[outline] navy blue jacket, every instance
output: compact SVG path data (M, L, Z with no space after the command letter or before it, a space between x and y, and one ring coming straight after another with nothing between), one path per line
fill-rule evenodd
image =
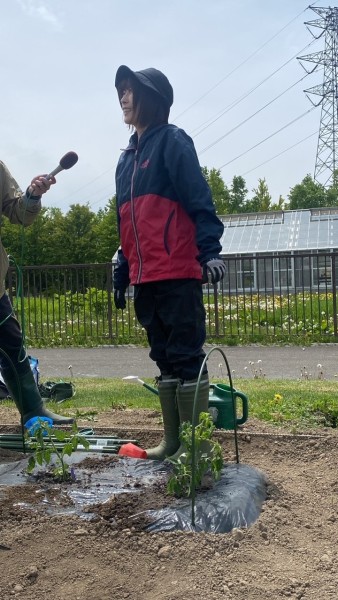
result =
M127 148L120 157L116 172L116 189L118 217L122 251L118 254L118 266L115 270L114 283L116 289L126 288L129 282L136 284L162 280L188 278L202 279L202 267L209 259L218 257L221 250L220 239L223 232L223 225L216 215L210 189L202 173L192 139L182 130L173 125L166 124L150 128L142 134L139 145L137 134L133 135Z

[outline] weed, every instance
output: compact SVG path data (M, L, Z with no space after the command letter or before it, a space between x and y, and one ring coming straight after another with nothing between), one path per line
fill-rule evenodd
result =
M98 420L94 417L98 414L98 410L81 411L77 409L75 414L75 418L77 419L81 418L81 419L89 421L93 421Z
M262 361L258 359L257 363L257 367L253 361L249 361L249 367L252 375L254 379L265 378L266 374L263 371L262 365ZM247 365L245 368L244 366L244 370L248 369Z
M324 400L317 402L314 406L312 410L318 421L322 423L326 427L337 428L338 424L338 404L336 400L328 400L326 397Z

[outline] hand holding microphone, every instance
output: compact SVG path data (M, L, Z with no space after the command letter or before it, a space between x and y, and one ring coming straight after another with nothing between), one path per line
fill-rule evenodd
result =
M60 161L58 166L51 172L47 175L41 175L37 176L32 180L31 184L28 189L29 196L40 196L49 190L51 185L56 183L55 176L57 174L62 170L66 170L74 166L78 160L78 156L75 152L71 151L63 156Z

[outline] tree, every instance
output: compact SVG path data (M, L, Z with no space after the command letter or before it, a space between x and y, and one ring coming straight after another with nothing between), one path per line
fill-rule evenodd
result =
M62 228L63 218L62 211L58 208L46 208L44 206L33 224L23 230L23 255L22 264L29 265L56 264L63 264L64 253L65 249L65 241L62 235Z
M289 205L288 204L282 196L283 195L280 195L277 203L275 203L271 204L270 209L272 211L288 210L289 209Z
M21 265L56 264L56 260L58 256L58 250L63 247L58 238L59 224L55 225L52 216L54 210L57 215L62 217L62 212L58 209L48 209L43 207L34 222L28 228L18 224L11 224L7 218L3 218L3 224L1 229L2 239L4 245L8 253L13 256L16 262Z
M261 177L258 181L258 187L253 189L254 196L245 204L246 212L266 212L270 210L271 198L265 178L261 179Z
M109 200L107 205L104 209L100 209L97 216L97 220L94 226L94 233L96 241L96 262L107 262L111 260L119 245L119 239L117 227L117 218L116 203L115 196Z
M335 170L333 174L333 180L332 184L326 191L326 206L337 206L338 204L338 170Z
M300 184L295 185L290 191L288 196L289 202L289 210L316 208L326 206L327 198L326 191L323 185L314 181L310 174L307 174Z
M229 213L238 213L245 212L245 206L246 196L248 191L246 187L246 182L242 176L234 176L230 190L229 197Z
M63 220L61 225L64 249L64 264L72 264L70 263L78 264L96 262L97 240L95 237L94 226L97 221L97 215L90 210L88 205L73 204Z
M219 215L223 215L229 213L229 202L230 198L229 191L224 181L221 176L220 171L214 168L209 171L207 167L203 167L202 172L210 187L214 204L215 204L216 213Z

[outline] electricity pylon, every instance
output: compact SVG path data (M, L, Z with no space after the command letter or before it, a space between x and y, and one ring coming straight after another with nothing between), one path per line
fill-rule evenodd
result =
M314 39L325 38L325 50L302 56L297 60L315 63L314 68L309 71L302 65L307 73L312 73L321 65L324 70L323 83L310 88L304 91L311 102L315 106L321 105L321 116L318 140L314 179L325 186L329 186L333 184L337 174L338 160L338 115L337 111L338 91L337 79L338 49L338 7L321 8L310 6L311 10L318 14L320 18L305 23ZM321 98L317 103L312 101L308 94L315 94ZM322 29L321 33L317 36L312 32L311 27Z

